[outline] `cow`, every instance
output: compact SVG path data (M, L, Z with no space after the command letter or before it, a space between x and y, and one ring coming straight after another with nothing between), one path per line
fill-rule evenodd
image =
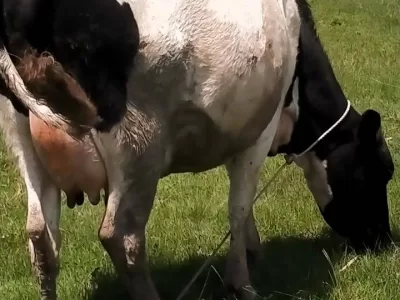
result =
M133 299L159 299L146 263L145 228L151 210L159 179L172 173L205 171L220 165L226 165L230 181L229 202L229 219L231 234L224 281L227 287L241 299L253 299L245 251L258 251L260 242L253 215L252 205L261 167L269 152L278 126L284 102L295 73L301 23L298 7L294 0L278 1L255 0L251 3L210 0L171 1L166 6L164 1L67 0L3 0L4 29L1 34L4 46L0 56L4 95L9 99L0 102L2 126L7 142L18 159L19 168L27 186L28 202L27 230L32 263L39 279L42 299L56 299L56 279L59 268L58 253L61 243L59 227L60 207L60 188L67 193L69 206L82 203L82 192L88 193L91 203L98 203L98 187L106 189L107 205L98 236L107 251ZM357 119L352 128L365 128L368 140L375 135L368 116ZM307 100L297 100L298 84L293 84L292 99L308 112ZM362 176L367 165L380 163L379 157L362 161ZM373 183L372 188L386 193L386 182ZM296 129L306 114L300 113L289 145L297 136ZM338 221L345 212L337 209L332 214ZM354 187L358 191L365 191L365 182ZM334 173L341 157L338 161L332 160ZM298 134L308 136L308 132L300 130ZM350 177L357 177L359 172L349 173ZM352 151L360 145L349 144ZM83 171L85 176L72 176ZM317 135L325 127L317 127ZM68 159L73 165L64 164Z

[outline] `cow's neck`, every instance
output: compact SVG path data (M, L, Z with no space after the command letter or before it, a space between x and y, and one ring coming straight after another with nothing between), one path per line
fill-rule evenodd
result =
M304 109L303 116L304 119L298 133L296 127L293 134L296 139L292 142L297 145L291 150L291 153L298 154L304 151L320 137L345 114L347 106L347 99L343 97L327 99L325 95L320 95L318 91L314 91L312 97L308 97L304 102L308 101L310 102L299 105ZM360 117L353 107L351 107L347 114L341 122L313 148L319 158L323 159L339 146L343 144L348 143L354 140ZM334 97L331 93L330 97ZM322 99L325 101L318 101ZM337 105L330 105L333 103ZM300 116L302 115L300 111Z
M304 24L301 29L300 48L297 67L295 75L299 77L299 100L300 114L289 144L280 148L279 152L291 154L298 154L302 152L316 140L340 118L346 110L347 106L347 100L336 78L327 56L313 28L308 24ZM339 125L313 148L319 158L324 159L331 152L340 145L352 141L355 137L355 131L360 121L360 115L351 107L347 115Z

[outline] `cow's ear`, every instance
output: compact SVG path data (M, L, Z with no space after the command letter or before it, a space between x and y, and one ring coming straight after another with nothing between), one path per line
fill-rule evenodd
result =
M381 117L379 113L374 110L369 110L365 111L362 116L358 131L358 138L361 144L368 144L370 145L373 144L377 142L378 133L381 127Z

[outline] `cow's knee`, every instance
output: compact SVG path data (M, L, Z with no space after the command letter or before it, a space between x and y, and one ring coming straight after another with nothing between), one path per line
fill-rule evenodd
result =
M46 234L46 224L43 216L40 212L34 213L28 213L28 215L26 227L26 231L28 236L29 250L31 258L31 263L34 268L35 273L38 274L38 266L35 265L37 261L36 256L35 249L40 248L44 248L46 240L45 236Z
M31 228L27 227L29 250L31 258L31 262L34 269L35 274L40 277L46 275L57 276L59 269L59 261L58 252L54 249L59 241L54 241L52 237L49 234L45 225L44 229L38 230L38 228ZM59 240L59 236L55 239Z
M118 242L118 237L116 236L118 233L116 233L116 227L113 222L110 218L106 211L105 217L104 215L103 221L98 232L98 237L104 248L108 251L114 246L116 246ZM119 235L123 234L119 233Z
M41 207L31 206L28 210L28 216L27 220L26 229L29 239L34 243L40 240L44 235L46 231L46 223L44 219L44 217L41 211Z

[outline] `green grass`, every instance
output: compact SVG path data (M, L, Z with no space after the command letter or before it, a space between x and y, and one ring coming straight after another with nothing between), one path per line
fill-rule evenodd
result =
M331 233L323 222L298 170L293 166L287 167L267 194L256 205L256 219L265 247L263 260L251 271L258 293L267 299L312 299L355 300L400 299L400 248L377 256L368 255L359 259L344 271L339 271L354 256L343 250L343 241ZM319 33L345 92L359 112L369 108L377 109L382 115L384 127L398 169L400 165L400 3L396 0L312 0ZM148 227L148 248L152 273L163 299L175 299L179 292L226 232L227 228L227 178L221 168L198 175L175 175L162 180ZM110 299L127 299L123 286L116 277L110 261L97 239L97 232L104 206L93 207L86 203L78 209L69 210L63 202L61 227L63 236L63 246L61 252L61 270L58 282L58 293L61 300L89 299L93 300ZM30 270L25 234L26 200L24 187L8 156L2 151L0 157L0 299L9 300L38 299L37 287ZM194 285L186 299L200 299L201 288L206 287L202 299L222 299L219 295L222 285L216 272L208 268ZM397 171L389 187L390 207L392 226L397 232L400 225L400 178ZM281 157L270 160L264 171L261 186L281 163ZM212 264L219 273L223 273L223 257L227 248L226 244Z

